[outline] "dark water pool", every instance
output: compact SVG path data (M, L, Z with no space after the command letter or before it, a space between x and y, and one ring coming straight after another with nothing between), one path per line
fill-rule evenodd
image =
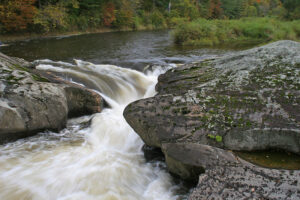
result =
M75 59L85 60L97 64L111 64L119 66L141 70L148 64L184 63L190 62L204 58L211 55L218 55L224 53L226 50L206 49L193 48L187 47L183 48L173 44L172 35L171 31L167 30L162 31L150 31L128 32L118 32L80 35L70 36L56 37L23 41L13 42L6 46L0 47L0 51L10 56L20 57L30 61L41 59L48 59L56 61L60 61L71 62Z

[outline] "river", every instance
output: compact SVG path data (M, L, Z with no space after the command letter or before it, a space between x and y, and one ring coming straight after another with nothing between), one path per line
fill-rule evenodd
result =
M143 31L141 32L126 32L94 34L23 41L12 43L0 49L5 54L22 58L38 63L37 69L58 73L69 80L93 89L100 93L105 99L109 106L100 113L69 120L67 128L58 133L46 131L35 136L0 146L0 199L11 200L52 200L56 199L69 200L95 199L104 200L164 200L185 199L187 194L182 194L180 184L175 184L174 180L165 169L165 164L158 161L148 163L144 158L142 148L143 142L127 123L123 117L123 111L127 104L136 100L155 95L155 86L159 75L172 67L176 67L175 63L185 63L203 59L223 53L223 51L202 49L184 49L173 45L169 31ZM142 70L148 65L156 65L145 72Z

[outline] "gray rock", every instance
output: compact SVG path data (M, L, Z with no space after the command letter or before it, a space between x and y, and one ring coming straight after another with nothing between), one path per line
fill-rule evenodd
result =
M166 143L162 145L162 150L165 156L169 171L180 176L181 178L186 179L198 179L199 174L204 173L206 170L215 168L217 166L230 166L238 163L232 153L213 147L206 145L197 144L189 143Z
M56 80L56 83L50 83L51 79L42 76L29 68L31 64L21 59L13 58L0 54L0 135L0 143L17 139L33 135L44 130L51 130L58 131L66 126L67 116L78 116L100 112L103 105L103 100L97 93L59 79Z
M210 146L199 144L188 143L184 144L180 143L170 143L161 145L166 157L166 162L171 172L176 174L185 179L187 178L194 177L198 179L198 183L197 188L192 191L188 200L217 199L300 199L300 184L299 179L300 175L300 171L267 169L255 166L235 156L232 152Z
M205 144L232 150L262 150L272 148L283 149L300 154L300 47L300 43L289 41L280 41L265 46L224 56L213 60L207 60L199 63L187 65L173 69L160 76L157 86L158 93L155 97L134 102L125 109L124 116L128 122L148 145L160 147L162 143L175 142L189 142Z
M227 150L244 150L248 151L272 149L281 149L300 154L300 43L291 41L280 41L268 45L223 56L222 57L182 66L171 70L160 76L156 87L158 94L154 97L137 101L127 106L124 112L124 117L131 126L140 136L147 145L162 148L169 170L183 178L191 180L197 179L200 172L198 185L189 197L190 200L199 199L300 199L300 193L299 188L300 172L296 171L264 169L237 158Z

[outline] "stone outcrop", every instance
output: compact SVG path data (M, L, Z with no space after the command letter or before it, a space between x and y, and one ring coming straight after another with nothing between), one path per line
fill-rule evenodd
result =
M249 198L291 199L300 197L299 189L294 188L295 183L299 187L299 171L275 170L266 170L242 161L235 162L235 156L226 150L243 150L247 151L271 149L281 149L300 154L300 44L292 41L280 41L268 45L244 51L233 53L217 58L177 67L160 76L156 88L158 93L155 97L140 100L131 104L125 109L124 114L127 121L140 136L147 145L162 148L170 171L186 179L193 179L198 178L198 174L205 171L200 177L198 186L189 199L207 199L215 197L219 199L226 199L225 193L233 194L232 199ZM289 191L293 191L295 196L291 196ZM292 184L289 180L297 181ZM213 159L213 155L217 156L217 159ZM278 185L278 192L275 191ZM274 192L274 196L270 194Z
M300 184L299 179L300 175L300 171L279 170L262 168L251 164L235 156L232 152L206 145L190 143L183 144L181 143L176 144L172 143L170 144L163 144L163 150L166 156L166 161L170 171L183 177L194 177L199 181L197 186L192 192L189 197L190 200L217 199L282 199L299 199L300 195ZM198 179L199 172L201 173Z
M300 61L300 46L298 42L280 41L269 45L229 55L216 59L188 65L171 70L159 77L159 82L157 86L158 95L152 98L140 100L128 106L124 113L125 118L148 145L160 147L162 143L186 141L200 143L233 150L260 150L272 148L279 148L300 154L300 79L299 75Z
M68 116L73 117L95 113L101 111L103 104L102 98L96 93L92 91L76 85L67 82L50 74L46 77L42 76L38 71L30 68L31 64L21 59L15 58L11 58L0 53L0 135L0 143L17 139L33 135L40 131L49 130L59 131L66 126Z

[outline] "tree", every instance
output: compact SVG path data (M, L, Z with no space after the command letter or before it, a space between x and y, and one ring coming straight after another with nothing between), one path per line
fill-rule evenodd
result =
M300 0L284 0L283 5L287 11L286 15L285 17L289 19L300 19L300 13L299 15L300 7Z
M34 19L34 24L39 25L42 27L44 32L48 32L52 30L63 28L65 28L67 25L65 20L67 15L66 10L66 8L62 5L58 3L55 5L51 5L51 4L46 6L42 9L39 10L35 18Z
M230 19L239 18L243 15L244 15L245 11L246 10L248 6L247 5L247 0L222 0L222 8L224 11L224 15Z
M209 3L209 18L214 19L216 19L221 18L221 17L223 13L223 9L222 9L220 0L210 0Z
M258 16L257 8L254 6L248 6L246 10L246 15L244 16L253 17Z
M109 2L108 3L104 5L102 10L103 16L103 24L106 26L111 26L114 21L116 20L115 13L115 5L113 3Z
M33 20L35 15L37 11L36 7L34 5L36 2L36 0L5 0L0 6L0 21L3 26L4 26L5 30L9 32L14 31L22 31L26 30L29 26L33 24Z
M125 0L121 0L120 3L119 8L115 11L116 13L116 19L114 23L113 22L114 26L119 27L131 27L133 26L134 18L134 10L136 6L134 2L129 1Z

